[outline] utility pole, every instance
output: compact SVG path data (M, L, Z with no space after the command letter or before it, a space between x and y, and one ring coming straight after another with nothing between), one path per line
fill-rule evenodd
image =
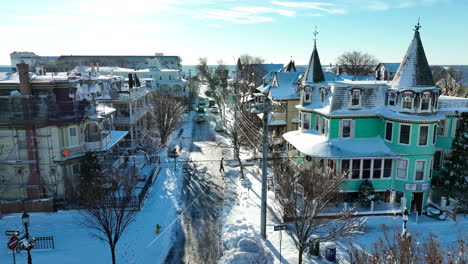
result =
M268 129L268 119L270 104L268 94L266 94L264 98L263 107L263 140L262 147L263 145L262 156L262 184L261 207L261 236L266 240L266 221L267 199L267 168L268 150L269 146Z

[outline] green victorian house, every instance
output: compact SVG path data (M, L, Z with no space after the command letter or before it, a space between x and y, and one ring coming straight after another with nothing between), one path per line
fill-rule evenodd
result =
M300 104L295 107L299 110L300 125L298 130L286 133L282 136L288 143L290 156L297 157L299 162L316 162L321 165L326 165L347 174L347 178L341 190L351 194L357 193L363 180L370 180L379 196L386 202L400 202L402 197L406 198L407 208L421 212L425 211L430 190L432 177L443 167L444 159L450 154L451 144L455 134L457 118L461 112L468 112L468 99L440 95L440 90L436 88L420 37L419 24L415 28L414 37L392 82L382 81L325 81L317 49L315 44L305 77L300 84L301 96Z

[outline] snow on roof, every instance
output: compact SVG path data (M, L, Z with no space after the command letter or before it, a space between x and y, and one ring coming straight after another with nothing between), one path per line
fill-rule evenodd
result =
M128 131L117 131L113 130L111 131L107 131L105 132L110 132L111 137L109 142L106 145L99 149L93 150L96 151L107 151L113 147L123 139L128 133Z
M468 112L468 98L455 97L447 96L440 96L439 99L439 111L442 112L456 112L454 111L463 112Z
M314 46L307 68L305 74L304 82L313 83L324 82L325 80L322 67L316 46L316 44L314 41Z
M396 73L399 67L400 63L381 63L376 67L376 71L380 66L383 66L387 72L394 73Z
M284 139L302 153L308 156L326 158L344 158L365 157L369 158L376 157L396 157L397 155L391 151L380 137L366 138L331 139L329 139L325 136L314 131L303 132L297 131L292 131L282 135Z
M301 73L299 72L275 72L273 79L269 84L261 86L257 88L261 93L265 93L269 90L271 98L274 100L283 100L300 99L300 94L296 90L296 84L299 80Z
M393 80L393 85L401 87L408 87L423 86L430 87L435 85L434 82L431 70L428 63L422 43L420 38L419 29L419 24L415 31L414 37L403 59Z

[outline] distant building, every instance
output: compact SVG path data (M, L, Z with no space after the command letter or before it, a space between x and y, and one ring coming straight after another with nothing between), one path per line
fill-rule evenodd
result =
M375 69L375 76L376 80L385 80L392 81L397 71L400 64L401 63L379 63Z
M167 56L162 53L157 53L154 55L138 55L134 56L128 55L124 55L120 56L116 55L72 55L50 56L40 56L32 52L16 52L16 51L10 54L12 71L16 71L16 64L23 62L29 65L31 72L35 72L36 66L41 65L47 68L54 69L48 71L71 71L75 66L96 64L108 66L136 69L143 69L148 68L148 59L152 59L156 58L161 61L161 64L168 69L182 70L182 59L178 56Z

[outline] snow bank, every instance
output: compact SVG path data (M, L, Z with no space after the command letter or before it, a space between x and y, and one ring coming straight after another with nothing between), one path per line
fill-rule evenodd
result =
M245 218L237 220L235 224L226 225L223 234L223 243L225 248L224 255L220 261L220 263L238 264L251 263L257 263L261 264L265 263L273 263L273 257L269 251L268 252L259 234L255 231L253 226L248 223Z

